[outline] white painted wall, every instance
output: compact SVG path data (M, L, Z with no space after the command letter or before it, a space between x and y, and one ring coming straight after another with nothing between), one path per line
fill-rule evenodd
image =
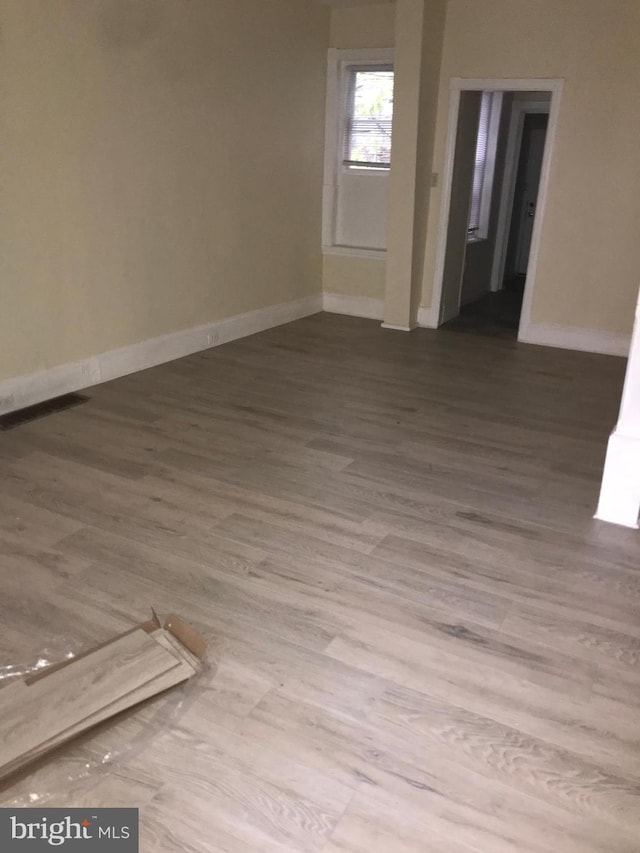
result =
M389 189L388 171L372 170L357 171L339 167L341 173L338 179L335 216L335 244L343 246L384 250L386 246L387 218Z

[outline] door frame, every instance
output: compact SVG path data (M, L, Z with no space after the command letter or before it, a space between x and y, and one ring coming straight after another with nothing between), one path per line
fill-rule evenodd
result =
M492 91L503 92L546 91L550 92L549 116L534 225L517 340L525 340L531 319L531 310L536 282L540 237L545 214L550 172L557 131L561 97L564 80L559 78L450 78L449 86L450 92L449 112L440 217L432 306L432 314L439 326L443 291L444 269L450 210L455 148L461 91Z
M526 114L550 114L550 101L519 101L516 96L513 101L507 140L503 178L498 215L490 284L490 290L494 292L501 289L504 275L511 222L515 197L516 181ZM540 191L539 187L536 205L536 215L539 208Z

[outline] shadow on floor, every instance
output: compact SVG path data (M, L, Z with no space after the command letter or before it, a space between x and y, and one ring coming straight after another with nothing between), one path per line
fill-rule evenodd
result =
M518 277L505 282L502 290L483 295L480 299L461 307L459 315L441 326L442 330L461 332L517 340L518 329L523 297L525 277Z

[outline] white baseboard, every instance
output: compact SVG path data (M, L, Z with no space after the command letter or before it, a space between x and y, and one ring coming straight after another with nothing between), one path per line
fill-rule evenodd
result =
M436 329L438 326L438 312L431 307L420 306L418 310L417 319L417 323L419 327Z
M627 357L629 352L631 336L626 334L562 326L550 324L530 323L521 331L518 339L522 342L554 347Z
M365 297L350 296L341 294L325 293L323 297L323 310L330 313L335 313L378 320L383 320L384 314L384 300ZM433 312L432 308L419 307L418 311L417 322L408 327L392 325L383 323L383 328L410 331L417 326L429 328L437 328L437 312Z
M407 332L411 332L416 327L416 323L409 326L405 326L387 323L383 322L381 325L382 328L392 330Z
M32 374L0 381L0 414L11 412L52 398L161 364L187 355L317 313L322 310L322 296L314 296L255 310L218 321L157 337Z
M547 324L531 323L522 330L519 340L526 343L627 357L629 351L631 336L625 334ZM380 299L325 293L323 297L323 311L378 320L384 320L384 301ZM417 327L438 329L438 312L431 307L422 306L418 309L417 320ZM383 328L399 329L408 332L413 328L393 326L383 323Z
M359 317L378 320L382 320L384 313L384 301L379 299L330 293L324 293L323 298L323 310L327 312Z
M370 260L382 262L386 262L386 250L357 248L353 247L347 247L331 245L324 245L322 249L323 255L332 255Z

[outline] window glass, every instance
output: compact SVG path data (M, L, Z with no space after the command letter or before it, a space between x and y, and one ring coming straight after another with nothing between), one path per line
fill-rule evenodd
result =
M344 162L346 166L365 168L389 168L391 151L394 73L390 67L378 67L374 69L350 69L348 112L346 123L345 156Z

